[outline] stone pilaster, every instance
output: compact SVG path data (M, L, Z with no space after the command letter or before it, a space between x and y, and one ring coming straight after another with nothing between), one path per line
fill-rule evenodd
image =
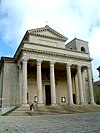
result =
M73 104L73 97L72 88L72 84L71 75L70 64L66 64L67 76L67 81L68 95L68 104L71 104L69 105Z
M3 84L3 71L2 73L3 69L1 67L0 78L0 104L2 104L2 97L4 96L2 96Z
M79 88L79 92L80 96L79 94L80 100L80 104L84 104L84 98L83 89L82 78L81 69L81 65L79 65L77 66L78 74L78 80Z
M90 96L90 102L91 104L95 104L94 100L93 87L92 82L92 78L91 67L89 65L87 68L88 81L89 88Z
M50 62L50 76L51 90L51 103L52 105L56 105L56 95L55 84L55 80L54 67L54 63L52 62Z
M42 92L42 78L41 65L41 60L37 60L37 94L38 102L37 100L38 106L43 106Z
M23 86L23 96L22 100L23 98L23 103L24 105L27 104L27 60L25 59L22 60L23 66L23 70L22 68L23 74L23 82L22 80Z
M18 100L19 104L22 104L22 67L20 62L19 67L19 102Z

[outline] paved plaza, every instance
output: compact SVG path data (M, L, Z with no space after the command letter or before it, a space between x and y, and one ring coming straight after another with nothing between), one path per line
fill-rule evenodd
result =
M0 119L0 133L100 133L100 112L96 113L82 113L72 114L48 115L30 116L1 116Z

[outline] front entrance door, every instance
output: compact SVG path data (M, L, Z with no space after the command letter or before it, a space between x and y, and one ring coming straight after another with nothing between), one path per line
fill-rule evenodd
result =
M73 103L76 104L76 96L77 95L73 94Z
M51 103L51 92L50 85L45 85L45 95L46 101L46 105L50 105Z

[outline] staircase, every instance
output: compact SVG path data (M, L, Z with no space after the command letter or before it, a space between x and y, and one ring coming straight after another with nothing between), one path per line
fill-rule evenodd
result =
M98 105L66 105L60 106L62 105L58 106L60 105L56 106L48 106L40 107L36 106L33 113L32 111L31 113L29 105L27 106L21 106L10 112L9 112L6 114L4 115L13 116L29 116L33 115L31 116L37 115L41 115L56 114L67 114L78 113L93 112L100 112L100 106Z

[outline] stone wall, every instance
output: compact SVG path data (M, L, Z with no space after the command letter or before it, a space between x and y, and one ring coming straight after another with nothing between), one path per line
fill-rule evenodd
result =
M11 107L12 109L12 106L16 106L18 103L18 92L19 94L18 85L18 72L17 68L16 63L9 62L5 62L4 65L3 80L3 89L2 96L4 100L2 102L3 109L7 108L5 109L7 110Z
M95 81L93 86L94 92L94 98L96 103L99 104L100 104L100 81L96 81L96 83Z
M0 107L1 107L1 70L0 70ZM1 69L1 68L0 68Z
M30 35L29 38L29 42L34 43L42 44L46 46L51 46L61 48L65 48L65 42L63 41L51 39L46 38L37 36Z

